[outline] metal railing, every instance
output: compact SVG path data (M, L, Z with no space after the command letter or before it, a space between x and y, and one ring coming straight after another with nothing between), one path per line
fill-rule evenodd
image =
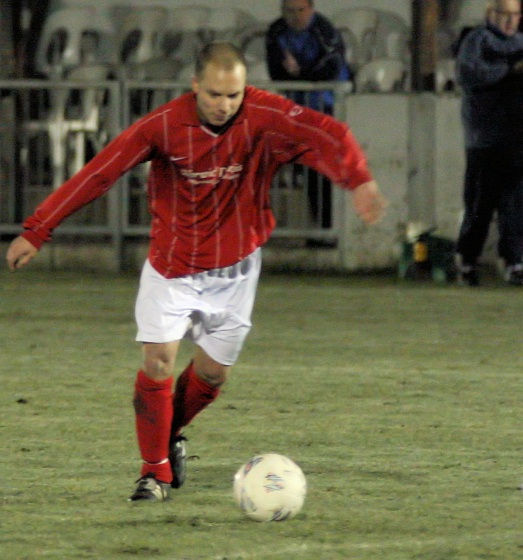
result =
M114 136L150 110L189 89L186 84L177 83L133 81L124 79L99 82L23 80L0 80L0 176L2 184L0 191L0 236L18 234L23 219L32 213L38 204L65 180L77 171ZM271 202L277 221L274 237L323 240L335 243L342 214L341 192L307 169L288 164L275 177L271 192ZM114 244L119 260L122 246L128 238L148 237L149 227L146 186L147 164L141 164L129 172L107 194L67 219L56 231L57 236L65 235L83 238L107 238ZM265 82L257 86L289 96L299 95L301 104L314 104L316 109L323 110L321 96L318 106L318 92L330 90L334 97L333 114L344 122L347 85L342 83Z

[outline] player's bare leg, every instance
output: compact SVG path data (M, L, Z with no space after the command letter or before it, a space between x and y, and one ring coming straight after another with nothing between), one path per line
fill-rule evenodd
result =
M174 342L157 344L147 343L143 344L143 366L137 375L133 402L136 416L136 430L138 442L143 463L137 489L130 499L134 501L142 500L155 501L163 501L167 499L173 478L171 467L168 457L171 426L173 416L172 399L173 378L172 374L179 346L179 340Z
M230 366L226 366L215 361L201 348L197 347L193 360L188 365L177 380L173 400L173 417L171 429L171 437L169 447L169 457L173 476L171 486L178 489L185 482L185 470L186 462L185 439L181 433L182 429L190 423L194 417L217 398L221 385L226 381Z

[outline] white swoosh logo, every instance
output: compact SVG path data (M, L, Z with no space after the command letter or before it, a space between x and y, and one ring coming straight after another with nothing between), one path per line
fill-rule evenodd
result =
M185 156L175 157L171 156L170 159L171 161L175 162L180 160L188 158Z

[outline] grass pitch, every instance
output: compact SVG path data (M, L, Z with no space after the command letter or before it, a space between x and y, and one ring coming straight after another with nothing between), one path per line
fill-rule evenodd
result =
M470 560L523 558L522 506L523 434L521 423L523 290L506 287L495 281L479 289L404 283L393 278L262 275L251 333L243 353L219 399L188 427L188 482L165 504L131 504L126 501L140 470L131 403L133 382L141 357L135 338L133 308L138 279L134 276L101 276L39 272L30 269L13 274L0 272L1 385L0 400L1 474L0 557L4 560L70 559L235 560ZM309 490L304 509L296 519L282 523L257 524L242 516L232 500L232 478L237 468L256 452L282 452L298 462L307 476ZM191 348L184 348L177 369L184 367Z

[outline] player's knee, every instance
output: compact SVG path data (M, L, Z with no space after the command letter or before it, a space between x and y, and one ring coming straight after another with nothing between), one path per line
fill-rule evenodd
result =
M174 360L169 359L166 357L155 355L146 355L144 357L143 369L146 375L152 379L161 380L173 375L174 365Z
M147 343L143 345L143 369L146 375L152 379L161 380L165 379L173 375L177 348L176 344L151 344Z
M214 387L219 387L223 385L226 381L229 367L223 366L220 368L214 368L210 370L196 369L195 374L201 379L211 386Z

